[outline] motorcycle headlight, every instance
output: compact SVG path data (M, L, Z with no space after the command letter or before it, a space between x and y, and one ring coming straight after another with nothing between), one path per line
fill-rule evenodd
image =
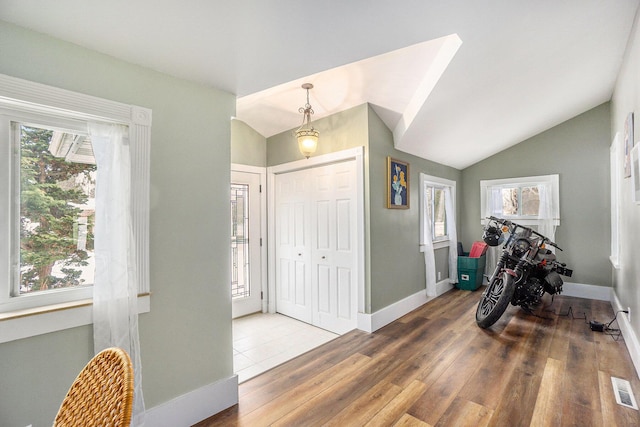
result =
M517 240L514 244L513 253L518 257L520 257L526 253L529 249L531 245L529 241L526 239L522 238Z

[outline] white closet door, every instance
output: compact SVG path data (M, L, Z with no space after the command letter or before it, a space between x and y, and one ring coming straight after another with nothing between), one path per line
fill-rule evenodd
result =
M310 201L308 197L310 177L308 171L297 171L276 176L276 261L276 297L277 311L281 313L308 323L312 323L311 288L310 213Z
M314 170L313 190L311 194L312 201L312 286L314 291L313 306L313 324L336 333L342 334L355 328L357 319L357 257L356 232L356 190L355 161L328 165Z
M336 333L344 333L355 328L357 320L357 265L356 224L357 218L356 199L356 161L348 161L280 175L276 176L276 248L277 254L276 277L277 311Z

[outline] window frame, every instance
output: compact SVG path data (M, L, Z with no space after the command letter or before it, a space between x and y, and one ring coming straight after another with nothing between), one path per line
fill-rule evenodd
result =
M112 101L0 74L0 110L6 118L1 121L0 128L3 137L11 137L10 121L33 122L56 127L73 127L92 121L121 124L128 127L131 152L131 184L132 222L135 240L139 249L136 254L139 306L139 312L149 312L149 187L151 125L152 111L146 108ZM12 144L2 143L0 149L0 190L0 196L7 208L0 209L0 229L3 237L0 243L0 343L92 323L91 295L72 295L74 290L61 290L71 296L61 300L48 296L59 293L55 291L45 293L10 297L12 265L18 262L12 243L16 217L15 211L11 212L14 205L12 183L15 171L10 167L13 160ZM14 303L18 299L32 301L28 303Z
M610 149L610 174L611 196L611 237L610 262L615 269L620 269L620 228L621 206L621 181L623 173L622 167L623 161L623 139L618 131L612 142Z
M559 181L559 174L553 174L551 175L521 177L501 179L483 180L480 181L481 215L481 224L485 225L487 222L487 217L493 215L489 210L487 203L487 192L496 187L501 188L519 188L550 184L552 189L552 196L553 222L555 226L560 225ZM523 225L532 226L539 225L541 219L538 215L534 216L530 215L510 215L504 217Z
M20 240L20 191L19 187L20 177L20 137L17 127L21 125L61 129L86 134L86 122L64 119L53 119L44 115L25 112L21 112L17 114L5 108L0 108L0 138L6 137L9 142L10 155L0 161L0 165L4 166L10 179L3 179L0 185L0 194L4 200L10 199L8 206L9 214L6 223L10 227L9 238L0 244L2 248L1 253L9 253L10 262L0 264L0 276L9 280L0 280L0 313L33 308L88 299L92 298L92 286L87 286L80 288L49 290L41 293L37 292L20 295L13 295L19 285L18 271L20 267L19 250L17 246ZM0 259L6 259L4 255Z
M427 223L426 219L427 205L426 207L427 201L426 192L427 188L441 189L450 188L451 192L453 212L456 212L456 181L420 173L420 251L423 252L425 243L424 238L424 231ZM432 227L432 242L434 249L438 249L450 246L450 234L447 226L446 235L447 236L439 238L433 238L434 234L434 230ZM444 223L448 224L448 220L446 218ZM436 225L432 222L433 228Z

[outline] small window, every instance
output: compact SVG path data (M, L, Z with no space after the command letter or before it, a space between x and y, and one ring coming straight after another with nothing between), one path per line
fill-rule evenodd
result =
M421 197L420 244L424 247L430 235L434 247L438 248L447 246L450 242L452 233L455 233L455 223L451 223L447 215L447 196L451 197L451 206L452 212L455 212L455 181L428 175L420 173L421 185ZM454 229L449 229L452 225ZM429 234L426 232L428 227Z
M249 267L249 255L250 251L249 242L249 220L248 216L249 212L248 204L249 200L249 185L245 184L233 184L232 182L231 188L231 287L232 299L246 298L251 296L250 274Z
M431 229L433 241L437 241L448 240L448 235L445 206L445 194L444 187L440 186L427 185L426 190L426 199L428 215L431 220Z
M500 211L494 211L498 216L505 217L530 217L538 215L540 202L540 192L538 186L525 185L520 186L509 186L498 189L500 193L502 202Z
M481 202L482 222L486 221L486 217L493 216L516 220L524 225L536 225L542 220L552 220L555 225L559 225L559 175L554 175L491 180L481 180Z

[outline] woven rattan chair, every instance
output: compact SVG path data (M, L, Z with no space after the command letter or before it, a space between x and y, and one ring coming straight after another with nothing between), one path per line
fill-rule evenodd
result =
M92 358L75 379L61 405L53 425L54 427L129 426L131 418L133 398L133 370L130 358L124 350L117 348L109 348L100 352Z

